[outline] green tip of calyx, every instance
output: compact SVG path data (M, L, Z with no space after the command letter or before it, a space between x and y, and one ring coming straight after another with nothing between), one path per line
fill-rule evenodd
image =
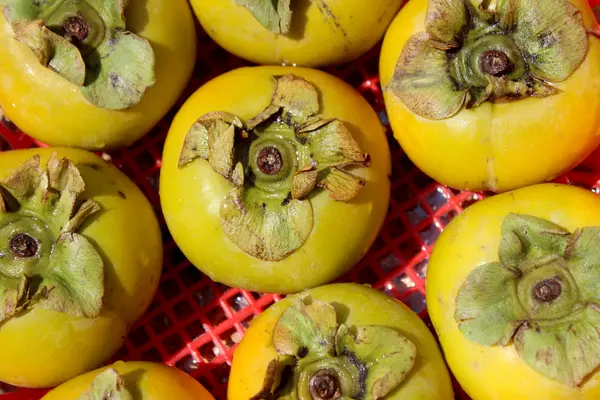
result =
M76 232L88 217L100 210L100 206L93 200L88 200L79 205L81 196L86 188L78 169L69 159L59 160L54 152L43 169L39 168L40 158L36 156L24 163L9 177L0 183L0 323L7 321L23 311L36 307L88 318L96 317L100 313L104 291L104 278L103 261L98 252L88 240Z
M253 399L269 399L286 398L302 400L357 399L381 399L399 386L413 368L417 354L415 345L394 329L382 326L357 326L349 327L338 322L336 310L331 304L315 301L307 305L304 298L296 297L290 307L286 309L275 326L272 337L273 345L281 357L272 361L267 369L262 390ZM285 376L282 371L291 368L291 372Z
M98 107L114 110L128 109L139 103L147 89L155 84L155 59L153 49L147 40L126 30L124 11L126 3L122 0L78 1L50 0L42 2L34 0L27 0L16 3L10 1L4 7L4 15L12 25L16 39L29 47L41 64L81 88L82 94L92 104Z
M522 360L538 372L547 377L571 386L577 386L600 365L600 261L600 227L581 228L572 233L553 223L533 216L509 214L502 225L502 238L499 250L499 262L481 265L471 272L459 290L456 300L455 318L462 333L472 341L489 346L495 345L506 346L513 340L514 347Z
M426 21L426 32L417 33L408 40L401 53L389 88L413 113L429 119L441 119L453 116L464 107L471 108L476 107L486 101L506 101L532 97L547 97L560 92L552 83L566 80L583 61L586 55L588 43L587 34L579 10L567 0L497 0L493 1L463 0L429 0Z
M134 398L130 391L126 389L124 379L120 376L116 370L112 368L108 368L98 375L94 380L90 388L79 397L79 400L133 400Z
M214 171L226 178L234 187L223 201L221 208L221 224L225 233L240 249L257 258L269 261L281 260L299 248L309 238L313 225L313 210L308 196L317 188L325 188L334 201L349 201L358 195L365 183L362 179L344 169L348 166L370 166L370 157L362 152L346 126L338 119L324 119L317 116L320 109L318 90L309 82L293 75L275 77L275 88L271 103L258 115L244 123L240 118L225 112L211 112L200 117L192 126L185 139L179 161L180 169L198 158L208 161Z
M257 21L265 28L276 34L286 34L289 32L292 18L291 0L235 0L237 5L247 8Z

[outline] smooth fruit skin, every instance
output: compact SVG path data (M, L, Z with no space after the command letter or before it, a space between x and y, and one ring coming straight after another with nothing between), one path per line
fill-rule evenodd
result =
M220 76L201 87L184 105L173 122L165 144L160 184L161 205L169 229L176 243L191 262L212 279L234 287L263 292L291 293L323 284L335 279L359 261L374 241L385 217L390 197L390 154L383 128L376 114L360 94L344 82L326 73L310 69L286 67L251 67L237 69ZM321 95L321 117L326 118L337 117L348 127L363 151L371 155L372 161L370 168L357 168L353 173L368 181L358 196L349 202L334 202L324 190L311 195L314 219L314 225L309 238L298 250L279 262L269 262L257 259L244 252L225 236L221 226L219 213L221 202L232 186L205 161L199 159L180 169L178 163L185 137L192 124L203 114L213 111L226 111L248 120L259 113L270 103L275 84L272 75L296 74L317 86Z
M198 382L183 372L175 368L153 362L124 362L120 361L110 366L116 370L125 382L125 387L134 395L136 400L214 400L213 396ZM44 396L41 400L78 400L83 393L90 387L96 376L109 367L105 367L77 377L61 385Z
M105 109L94 106L83 97L79 88L40 64L30 49L13 38L13 30L2 15L0 15L0 103L4 115L30 136L49 145L76 147L92 150L105 150L128 146L144 135L160 120L179 98L191 75L196 58L196 38L192 15L186 0L130 0L125 13L128 29L149 40L154 50L156 62L156 83L144 95L140 103L130 109L119 111Z
M396 138L412 161L427 174L439 182L458 189L505 191L549 180L571 169L588 156L600 143L600 46L600 39L590 34L588 53L583 63L568 79L555 85L563 92L543 99L534 98L495 104L487 102L474 109L461 111L453 117L443 120L428 120L410 112L399 99L386 89L394 73L395 67L405 43L413 34L423 31L428 0L410 0L392 23L384 40L380 62L380 74L388 116ZM587 28L592 29L595 18L586 0L570 0L580 11Z
M299 0L291 3L295 14L293 14L290 31L287 35L278 35L263 27L246 8L236 4L236 0L191 0L192 7L202 26L212 39L228 51L239 57L260 64L281 64L314 67L343 63L353 60L368 51L383 37L385 30L404 2L404 0L370 0L367 7L364 0Z
M84 223L78 232L91 241L104 259L105 279L104 307L99 318L88 319L36 308L8 321L0 326L0 381L18 386L31 387L53 387L73 377L97 367L113 355L123 343L127 330L145 311L149 305L158 285L162 263L162 247L159 225L150 204L135 184L116 168L92 153L81 150L62 148L44 148L4 152L0 153L0 179L5 179L22 163L37 154L42 158L40 162L43 167L52 152L56 151L59 157L66 157L73 161L79 169L86 184L86 190L81 198L92 198L100 204L102 210Z
M547 219L573 232L577 227L600 226L600 197L584 189L559 184L541 184L494 196L471 206L448 225L437 241L428 265L427 284L427 303L430 316L442 345L446 360L461 386L474 400L504 400L508 399L529 400L590 400L600 398L600 372L596 372L586 379L581 388L572 388L547 378L533 370L521 360L511 344L506 347L482 346L470 341L460 332L454 319L455 301L458 291L469 273L481 264L498 261L498 252L501 224L507 213L523 213Z
M417 358L413 370L399 388L386 397L387 400L409 399L414 400L449 400L454 398L449 375L434 337L419 317L402 303L365 285L349 284L333 284L319 287L306 292L311 299L339 305L336 309L346 310L345 324L349 326L358 325L378 325L394 328L414 343L417 348ZM268 363L279 355L272 344L272 332L275 325L285 310L292 303L289 297L273 305L253 320L242 341L235 351L232 366L228 389L228 400L249 399L261 390Z

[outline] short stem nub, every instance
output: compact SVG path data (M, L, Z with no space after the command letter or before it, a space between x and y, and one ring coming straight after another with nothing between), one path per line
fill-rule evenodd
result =
M324 369L317 372L309 381L309 390L313 400L328 400L337 398L341 396L339 380L334 370L329 369Z
M86 20L79 16L72 16L68 17L64 23L63 28L65 33L65 37L70 38L74 38L78 40L78 41L82 41L86 39L89 33L90 27Z
M282 155L278 149L272 146L267 146L260 150L257 157L257 166L259 170L263 173L267 175L275 175L279 173L283 167L283 159Z
M483 53L481 57L481 66L482 70L491 75L496 76L500 76L508 74L512 70L513 66L512 62L509 58L504 52L497 50L490 50Z
M26 258L33 257L37 253L38 249L38 245L37 241L28 234L21 233L16 235L11 239L10 243L10 247L12 251L16 256Z
M562 287L560 283L557 278L550 278L540 282L535 286L533 290L535 298L541 302L550 302L554 300L560 296L562 292Z

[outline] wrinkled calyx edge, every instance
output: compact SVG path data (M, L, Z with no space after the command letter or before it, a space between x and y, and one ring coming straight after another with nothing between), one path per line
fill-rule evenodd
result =
M16 39L29 47L41 64L81 88L82 95L92 104L98 107L113 110L122 110L130 108L138 104L147 90L155 84L155 55L149 41L127 30L124 11L128 1L118 0L83 1L76 3L57 0L44 2L28 1L3 6L5 16L12 26Z
M458 0L429 0L426 18L426 31L415 34L406 43L397 62L394 75L387 88L412 112L422 117L437 120L452 117L464 107L474 108L485 102L510 101L531 97L545 97L558 94L559 90L552 83L564 81L578 68L586 56L588 43L587 34L580 11L567 0L496 0L492 1Z
M135 400L131 393L126 387L124 378L113 368L108 368L99 374L94 380L91 386L78 400Z
M316 188L325 188L333 200L347 202L357 196L366 182L344 168L351 166L369 167L371 160L368 154L363 153L347 127L338 118L324 119L317 116L320 108L318 89L306 80L292 74L274 77L275 87L271 102L261 113L245 122L235 115L225 112L211 112L203 115L193 124L185 138L179 162L180 169L198 158L208 161L214 171L226 178L234 186L224 200L221 209L221 224L226 235L241 249L254 257L269 261L281 260L299 248L309 237L313 224L313 211L308 197Z
M237 5L247 8L257 21L265 28L276 34L280 34L284 35L288 33L290 29L292 17L292 13L291 0L235 0Z
M0 237L8 243L0 243L0 250L6 249L0 261L0 323L7 321L22 312L36 307L83 317L94 318L100 314L104 292L104 267L102 258L94 246L83 236L75 232L92 215L100 211L100 205L93 200L80 201L85 188L85 183L77 167L68 158L59 159L56 153L52 153L44 169L40 169L40 156L36 155L18 167L12 175L0 182ZM39 233L40 226L46 232Z
M499 254L499 261L481 265L472 271L459 289L456 299L455 319L461 332L471 341L488 346L507 346L512 342L521 359L540 374L569 386L576 387L582 384L587 376L600 366L600 250L600 227L587 227L578 229L573 233L550 221L529 215L509 214L504 218Z
M414 366L417 354L416 346L405 337L392 328L381 326L349 326L338 323L336 309L330 304L318 301L308 302L308 297L296 296L277 322L273 331L272 342L280 357L271 361L268 365L262 390L251 400L289 398L304 400L337 399L377 399L382 398L398 387L403 382Z

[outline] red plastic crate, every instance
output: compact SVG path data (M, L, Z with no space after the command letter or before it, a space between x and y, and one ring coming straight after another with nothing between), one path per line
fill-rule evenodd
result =
M162 150L170 122L187 97L205 82L231 69L250 64L233 56L215 44L198 26L198 57L192 80L178 104L148 135L129 148L110 153L111 161L132 179L149 198L161 220L165 258L163 273L159 289L149 310L132 328L125 344L114 359L156 361L180 368L206 386L217 399L226 399L227 382L234 350L253 317L281 298L277 295L268 295L238 290L213 282L192 266L173 242L162 217L157 189ZM465 208L489 194L458 191L436 183L415 167L391 136L379 83L378 68L380 45L362 57L346 66L325 69L356 87L379 114L382 121L388 128L388 137L393 159L392 190L389 209L384 226L372 248L362 261L340 280L367 283L404 302L422 317L433 331L428 319L425 300L425 281L428 258L436 239L447 224ZM585 187L600 194L600 149L573 171L555 181ZM0 151L40 146L5 119L0 119ZM0 400L39 400L47 391L23 389L0 395ZM455 384L456 399L469 400L463 391ZM590 0L593 7L600 7L600 0Z

